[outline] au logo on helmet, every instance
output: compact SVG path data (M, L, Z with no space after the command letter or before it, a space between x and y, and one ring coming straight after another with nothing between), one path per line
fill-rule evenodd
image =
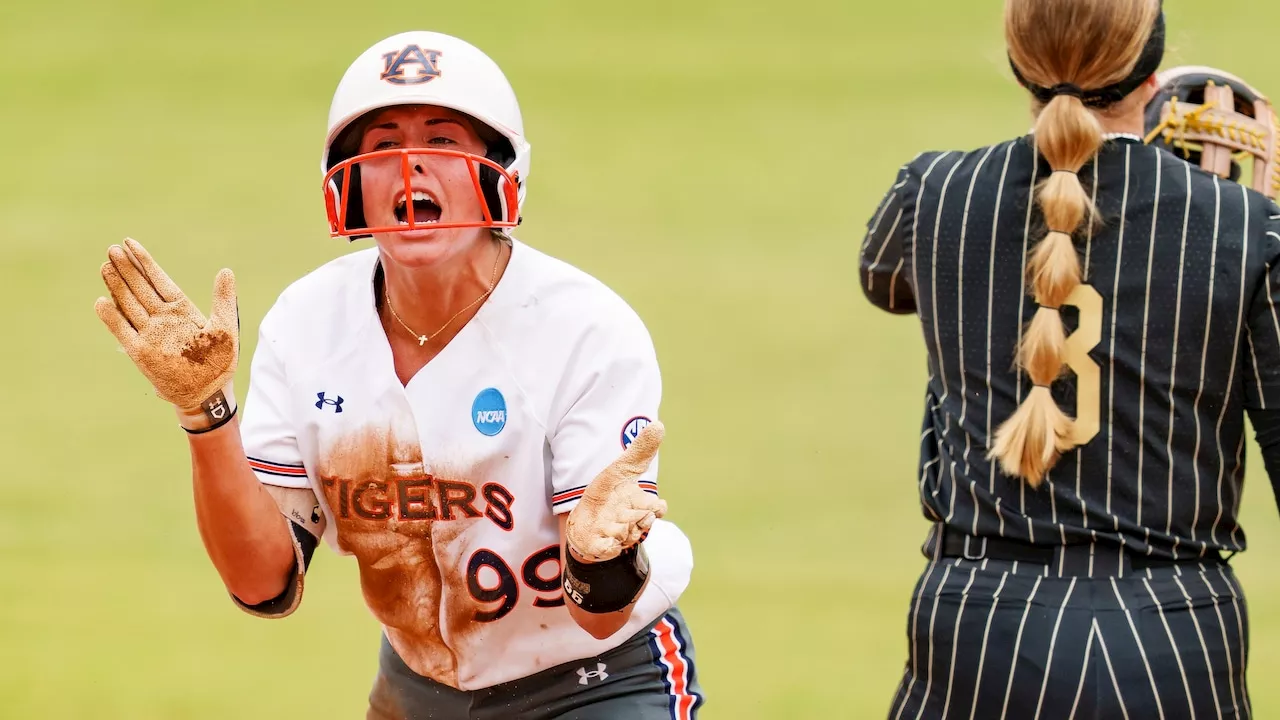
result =
M382 80L399 85L413 85L427 83L441 75L438 65L438 60L443 53L437 50L423 49L416 44L410 44L400 50L387 53L383 55L385 67L380 76Z

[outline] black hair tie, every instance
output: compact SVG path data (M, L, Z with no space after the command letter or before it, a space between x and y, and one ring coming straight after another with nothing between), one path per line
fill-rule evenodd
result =
M1083 89L1077 85L1070 83L1059 83L1048 90L1053 97L1065 95L1074 97L1078 99L1083 99L1084 95Z
M1059 95L1070 95L1081 99L1084 105L1093 108L1106 108L1121 101L1140 86L1159 69L1165 53L1166 26L1162 0L1160 12L1139 58L1129 76L1107 87L1085 91L1072 83L1062 83L1049 87L1038 86L1027 79L1009 56L1009 64L1017 81L1040 103L1046 104Z

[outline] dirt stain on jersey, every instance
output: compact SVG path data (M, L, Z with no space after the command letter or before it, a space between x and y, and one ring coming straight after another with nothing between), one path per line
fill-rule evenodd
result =
M442 625L446 622L451 634L468 632L476 607L468 592L464 558L461 573L456 566L464 550L459 537L478 519L458 512L451 521L442 521L439 505L416 487L430 476L424 467L422 451L412 428L387 427L367 426L330 444L317 472L336 526L338 546L357 558L365 603L384 628L392 646L412 671L452 687L458 687L458 659L445 640ZM401 502L396 491L407 483L417 490L410 503ZM477 468L466 474L451 474L457 483L469 482Z
M476 621L476 614L496 609L502 602L482 604L473 597L467 581L469 561L478 548L466 536L479 523L490 524L490 518L481 517L460 522L435 522L431 528L431 536L436 560L444 578L444 634L454 646L473 645L483 642L483 635L494 629L494 623ZM500 461L494 458L467 465L452 462L437 456L426 469L432 476L466 479L477 489L484 484L484 478L497 477L497 465Z

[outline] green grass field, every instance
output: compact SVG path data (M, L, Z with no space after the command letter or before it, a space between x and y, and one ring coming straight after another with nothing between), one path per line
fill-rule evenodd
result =
M1024 97L1008 77L998 0L795 0L785 3L696 0L636 3L541 0L412 4L385 0L191 3L174 0L0 0L0 326L5 342L0 371L0 718L360 718L375 668L378 629L362 605L353 561L320 551L299 613L282 623L255 619L233 608L203 552L194 524L184 436L92 312L106 247L128 234L142 241L204 308L218 267L236 270L244 325L251 330L285 284L351 247L326 235L318 165L330 95L346 65L373 40L417 26L457 34L481 46L506 69L522 101L534 159L523 240L594 273L629 299L650 325L665 371L663 491L695 546L696 570L682 605L695 632L708 720L883 718L904 662L907 598L923 562L918 550L926 527L916 504L914 474L925 365L917 323L873 312L858 290L855 267L864 224L900 164L923 149L979 146L1020 132L1030 125ZM1169 4L1173 46L1166 63L1214 63L1280 96L1280 68L1265 63L1280 9L1246 0ZM1252 548L1235 562L1252 603L1251 681L1256 717L1280 716L1280 617L1273 557L1280 553L1280 519L1253 446L1244 520ZM247 331L239 387L245 387L254 334Z

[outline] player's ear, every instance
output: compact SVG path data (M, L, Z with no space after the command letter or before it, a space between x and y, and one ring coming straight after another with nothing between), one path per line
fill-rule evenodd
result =
M1144 109L1160 92L1160 84L1157 78L1157 75L1153 73L1133 92L1138 100Z

